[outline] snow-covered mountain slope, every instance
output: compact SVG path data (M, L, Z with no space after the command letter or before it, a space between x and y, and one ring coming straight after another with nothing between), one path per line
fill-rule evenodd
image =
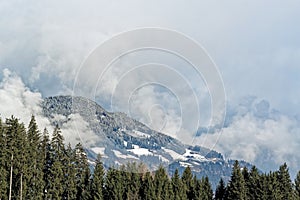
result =
M231 163L224 160L222 155L215 151L211 151L205 148L197 146L193 147L182 143L176 139L153 130L141 123L129 117L123 113L114 113L108 112L96 103L88 99L82 97L62 96L57 96L44 99L42 106L44 115L54 124L58 124L63 127L71 121L73 115L80 115L81 120L72 125L81 127L83 122L87 125L88 131L94 133L93 137L89 137L81 128L74 129L74 138L78 138L78 141L84 141L89 144L87 147L88 154L92 164L98 153L102 155L103 162L106 167L114 166L127 163L132 161L145 163L151 170L155 170L160 165L167 167L171 175L177 167L182 172L185 167L190 166L194 173L200 176L209 176L214 186L221 176L226 179L230 176L231 168Z

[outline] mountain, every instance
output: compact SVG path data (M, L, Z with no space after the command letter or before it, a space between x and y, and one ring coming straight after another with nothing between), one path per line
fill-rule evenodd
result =
M95 102L83 97L61 96L45 98L42 104L43 110L43 114L55 125L64 126L70 119L70 115L79 114L84 121L88 124L88 128L97 136L97 140L90 146L86 147L91 165L99 152L102 156L103 162L105 167L115 166L127 163L133 161L138 162L142 162L147 165L149 169L154 170L160 165L165 166L171 175L177 167L182 174L185 167L190 166L194 174L199 177L208 176L215 187L221 176L225 180L229 179L233 162L224 160L223 156L218 152L199 146L190 146L182 143L176 139L151 129L140 122L127 116L126 114L117 112L115 113L108 112ZM241 166L251 167L250 163L241 162ZM85 138L85 132L79 133L81 138Z

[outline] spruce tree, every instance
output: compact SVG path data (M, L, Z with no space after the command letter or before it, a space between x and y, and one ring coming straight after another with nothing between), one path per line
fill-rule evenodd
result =
M201 183L204 193L204 194L201 199L204 200L212 200L213 198L213 192L212 187L209 181L209 179L206 175L205 179L204 177L201 182L202 184Z
M159 200L166 198L168 195L169 197L169 180L168 176L164 167L160 165L158 169L155 173L154 179L154 183L156 199Z
M295 193L296 199L300 199L300 171L298 171L295 181Z
M43 198L43 190L44 186L43 175L43 156L41 146L41 138L36 121L34 116L32 116L29 125L27 133L28 141L29 145L28 146L28 153L29 155L27 159L28 169L28 187L30 188L26 196L26 199L42 200Z
M99 153L96 160L96 163L93 175L91 182L91 194L92 200L102 200L104 199L103 195L104 177L104 169L103 164L101 160L101 156Z
M105 177L105 182L104 187L105 185L105 190L104 195L105 199L110 200L122 200L124 191L123 190L123 184L121 180L121 175L120 171L113 168L109 168Z
M185 192L183 184L181 179L180 178L179 174L178 169L176 169L174 174L173 175L171 179L172 189L173 187L174 200L183 200L187 199L186 192Z
M9 171L7 170L6 163L6 157L7 152L6 139L5 130L3 126L1 118L0 119L0 198L1 200L5 200L7 196L8 185L7 178L9 174Z
M66 150L66 156L64 162L65 167L64 168L64 185L65 185L64 189L63 198L66 199L76 199L77 192L76 183L76 176L75 159L74 152L69 143L68 146Z
M225 183L222 178L221 178L217 186L215 193L215 200L224 200L226 190Z
M49 183L48 195L50 199L62 199L63 197L64 188L63 183L63 178L64 174L63 173L63 167L61 162L57 160L56 159L50 169L51 177L51 178L47 180Z
M51 143L50 156L50 171L49 176L47 181L49 181L49 187L47 191L47 196L49 195L50 199L62 199L65 186L64 179L64 174L65 166L63 165L65 160L65 154L64 139L58 126L56 126L53 132Z
M252 167L249 174L249 179L247 183L249 199L254 200L259 199L262 195L262 185L263 181L261 181L261 178L257 168L254 166L252 166Z
M44 181L43 188L43 199L47 199L51 198L49 196L50 183L49 181L51 178L51 168L52 164L51 153L51 146L50 141L49 134L46 128L45 128L43 132L41 144L41 151L43 167L43 183Z
M250 190L249 192L250 188L250 174L247 167L245 167L242 169L242 173L244 180L245 184L246 198L247 200L250 199Z
M246 199L246 195L245 182L242 174L240 168L238 161L236 160L234 164L231 176L231 180L230 180L227 188L226 199L244 200Z
M193 175L191 170L189 166L187 167L186 167L182 175L182 179L181 177L186 193L187 199L194 199L195 197L195 193L194 188L195 190L195 185L193 179Z
M89 188L90 182L90 171L87 156L85 151L81 143L78 143L75 147L75 163L76 175L77 195L76 199L78 200L82 200L89 199L90 197L90 192Z
M155 196L155 191L154 186L153 179L150 172L146 172L143 178L142 179L142 185L140 189L140 195L141 199L146 200L152 200L156 199Z
M27 149L28 149L28 145L25 127L23 123L19 123L19 120L12 116L12 117L6 120L6 133L7 149L6 157L8 169L9 167L11 176L9 178L9 195L13 199L17 199L24 198L26 194L27 190L26 186L27 182L26 178L28 174L27 171L28 169L26 161L28 156Z
M281 198L284 199L288 200L293 198L292 182L291 181L289 171L286 163L285 163L279 167L278 175L278 179L279 187L281 192L280 193Z

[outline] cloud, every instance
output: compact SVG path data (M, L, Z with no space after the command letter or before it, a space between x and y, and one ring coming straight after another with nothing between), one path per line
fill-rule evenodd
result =
M3 73L3 78L0 84L0 100L1 104L0 107L0 111L2 119L6 119L13 115L20 119L20 120L26 124L30 124L29 123L31 115L35 115L38 124L41 129L50 127L50 124L48 120L42 116L42 109L40 105L42 101L42 97L40 93L31 91L28 87L25 86L21 78L14 73L7 69L4 69L2 73Z
M91 147L101 140L101 138L94 133L90 128L88 123L78 114L72 114L68 116L68 121L62 125L61 129L64 136L67 142L68 142L74 147L77 143L81 143L86 147Z
M38 126L41 132L45 128L47 128L50 134L53 132L53 128L52 124L53 120L60 121L68 121L62 125L61 129L64 137L67 143L71 143L72 146L74 146L79 142L83 143L85 146L90 147L97 142L100 138L88 127L88 123L84 121L82 117L78 114L72 114L68 116L68 120L66 120L66 117L61 115L55 115L51 122L43 115L41 104L43 100L41 93L32 91L27 87L25 85L20 77L8 69L4 69L2 73L3 73L3 78L0 83L0 110L1 118L4 120L11 117L13 115L18 118L27 125L28 125L32 115L34 115L36 119Z
M254 97L246 97L238 106L234 107L234 111L229 112L228 120L228 124L221 130L221 136L219 132L203 134L197 139L198 143L205 141L204 145L210 148L215 145L215 151L216 150L223 153L227 158L236 159L242 159L256 164L260 169L264 170L277 169L277 167L286 161L293 175L295 175L300 165L300 157L299 153L300 145L300 141L299 130L300 132L299 120L293 117L285 115L275 110L269 109L270 105L266 100L261 100ZM215 142L218 138L218 142L215 144Z
M247 159L267 169L262 160L269 160L273 167L286 159L295 168L299 167L298 149L299 121L291 116L300 115L299 110L300 103L299 76L300 28L299 3L293 0L285 1L250 1L242 2L234 0L224 2L214 1L185 3L180 1L140 1L122 2L92 1L88 3L76 0L71 3L58 1L44 2L25 1L0 1L0 69L8 68L22 76L22 80L13 73L6 70L2 77L1 90L1 114L3 118L16 113L27 123L31 114L41 112L36 106L44 96L72 93L76 74L80 65L89 54L94 49L106 39L117 33L139 27L164 27L180 31L192 37L203 45L219 66L226 88L228 100L231 106L220 141L216 147L228 156ZM178 104L174 95L158 87L148 87L134 93L134 97L131 102L133 116L159 130L189 141L197 118L194 99L191 93L180 85L176 76L169 76L169 88L174 90L180 98L180 105L186 113L183 118L189 120L180 122ZM101 88L96 88L96 101L106 108L110 110L110 93L116 87L120 89L114 94L115 102L113 110L128 112L128 91L141 80L150 76L161 75L150 73L134 73L128 76L127 82L118 82L123 68L128 69L133 66L151 61L163 62L171 66L187 66L176 58L160 58L164 56L144 52L117 63L113 71L107 73ZM199 96L201 125L206 124L211 112L209 94L203 82L192 76L193 72L185 69L181 72L193 82L192 87ZM98 76L96 68L92 68L90 72L82 76L80 90L87 96L93 95ZM251 94L270 101L261 103L255 107L251 107L257 103L257 98L245 100L240 106L239 97ZM219 136L216 134L201 135L210 148ZM187 132L175 133L182 122ZM49 122L40 119L40 129ZM280 110L283 114L271 110L270 105Z

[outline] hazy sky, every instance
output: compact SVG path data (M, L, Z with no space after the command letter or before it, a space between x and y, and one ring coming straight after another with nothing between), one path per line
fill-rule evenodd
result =
M0 70L9 69L13 74L14 81L19 76L25 84L21 87L27 87L36 94L41 93L43 97L54 95L71 93L76 73L86 57L105 40L121 32L143 27L159 27L178 31L194 39L204 47L218 67L223 79L229 106L228 117L230 122L216 148L226 155L236 158L243 158L259 163L258 157L264 152L269 151L278 158L274 163L281 163L285 158L294 154L299 154L300 91L300 3L296 0L281 1L277 0L261 1L256 0L242 1L235 0L229 1L183 1L177 0L163 1L50 1L46 2L26 1L0 1ZM138 92L150 99L155 112L142 110L149 105L136 100L140 106L137 116L150 112L151 117L164 120L170 118L170 122L167 126L169 132L178 129L177 111L170 108L167 115L161 115L160 111L164 111L167 107L161 109L158 104L161 100L176 105L176 100L162 91L158 91L154 88L147 88ZM1 72L2 83L0 88L5 91L10 76ZM293 157L289 161L293 167L300 168L300 157ZM199 93L209 97L208 92L202 89L205 84L193 82L194 86L199 85ZM123 65L133 62L140 55L136 54L130 59L123 61ZM151 53L146 53L138 58L151 61ZM210 135L206 137L208 145L216 140L214 135ZM146 118L140 117L150 124L162 123L153 121L149 122ZM175 65L181 62L174 59L169 65ZM265 114L257 113L257 109L261 110L265 109ZM247 145L243 143L247 137L251 137ZM203 97L204 107L209 100ZM119 109L126 112L125 108L120 104ZM238 134L242 131L244 135ZM5 92L1 94L11 94Z

